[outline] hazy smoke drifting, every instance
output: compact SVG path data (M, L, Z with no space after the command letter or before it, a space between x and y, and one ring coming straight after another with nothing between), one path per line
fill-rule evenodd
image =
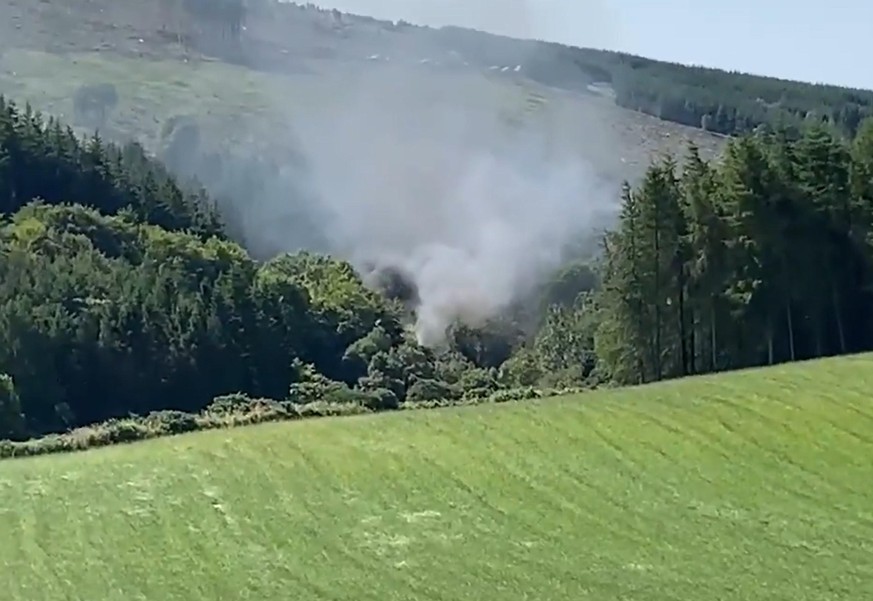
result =
M574 130L573 110L584 110L584 104L566 104L559 116L550 105L526 114L529 91L516 84L525 74L506 64L512 71L487 75L472 68L436 66L439 56L429 65L418 63L422 52L441 52L408 32L384 37L379 59L334 64L329 68L345 70L335 95L319 106L288 116L296 150L302 155L306 173L286 195L263 195L245 209L256 228L247 227L246 237L254 247L296 249L300 244L299 220L287 218L290 205L306 204L307 219L331 252L349 260L361 270L389 267L410 276L417 290L417 330L421 343L432 345L441 342L449 325L456 320L475 326L516 300L561 263L566 245L591 231L593 219L615 200L615 186L601 181L581 156L592 151L615 152L601 129L596 132ZM513 7L488 1L442 2L432 0L428 5L453 24L468 25L474 14L490 19L492 28L504 14L503 33L529 35L526 0L512 0ZM505 113L521 118L521 128L506 125ZM348 2L340 8L359 13L368 13ZM459 11L459 19L450 19L451 6Z
M327 115L298 120L294 127L310 170L309 177L322 213L331 219L324 229L333 250L362 269L369 265L397 267L411 276L418 291L417 330L422 344L440 343L447 328L456 318L472 326L494 315L532 287L541 276L558 266L567 243L591 230L593 216L614 200L614 189L607 190L585 161L566 149L554 148L547 120L541 116L521 129L507 126L500 117L497 106L483 107L462 96L433 97L429 103L412 99L403 89L409 84L407 68L380 66L349 82L348 91ZM505 87L519 113L527 99L512 85ZM473 85L469 91L481 94L483 87ZM568 123L555 123L551 127L569 127ZM579 140L580 145L604 142Z

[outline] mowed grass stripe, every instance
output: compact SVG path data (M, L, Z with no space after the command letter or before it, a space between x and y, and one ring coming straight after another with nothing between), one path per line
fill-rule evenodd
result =
M873 356L820 361L521 404L322 420L202 433L97 451L0 462L0 575L5 599L23 600L362 599L753 599L873 599L873 398Z

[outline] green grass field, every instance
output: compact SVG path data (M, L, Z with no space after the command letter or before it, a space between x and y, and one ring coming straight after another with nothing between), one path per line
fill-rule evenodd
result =
M377 599L581 600L857 600L873 598L873 357L859 356L531 403L321 420L209 432L88 452L0 462L0 582L7 601Z

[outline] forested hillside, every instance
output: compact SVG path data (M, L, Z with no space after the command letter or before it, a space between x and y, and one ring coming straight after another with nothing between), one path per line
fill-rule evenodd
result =
M38 115L4 100L0 104L0 206L3 210L0 249L0 370L5 375L0 400L1 437L23 438L116 417L167 409L198 412L221 394L242 392L255 397L309 401L354 402L373 409L395 409L401 402L457 399L465 394L486 395L515 384L509 373L498 384L496 369L518 341L516 329L487 346L488 335L457 329L457 351L436 353L418 346L404 328L405 307L367 288L348 263L306 253L278 257L259 264L224 234L211 202L204 192L184 190L136 145L119 148L98 139L79 141L56 120L42 121ZM394 296L403 288L386 274L384 288Z
M374 410L394 409L402 404L517 395L519 388L593 386L604 382L631 383L873 349L873 120L865 123L851 142L823 127L811 128L799 139L761 133L732 141L723 162L702 161L692 149L681 173L671 158L652 165L640 186L626 189L619 223L603 240L603 255L565 266L531 300L481 328L453 327L448 350L419 347L407 327L415 298L400 275L388 273L368 287L346 262L305 252L258 263L226 235L206 193L181 187L134 144L120 149L97 138L80 141L61 124L4 101L0 103L0 366L0 437L24 438L122 416L162 410L201 411L218 396L236 393L297 403L322 400Z
M714 165L698 160L693 151L681 174L670 159L651 166L639 189L626 189L619 226L606 237L597 347L601 367L621 382L647 381L690 374L873 349L871 294L873 279L873 121L865 121L853 142L847 143L820 126L793 142L778 134L743 137L731 143L722 163Z
M623 56L618 61L624 66L613 71L613 80L618 104L671 121L729 135L747 133L762 125L795 133L807 124L826 124L847 135L854 135L862 120L873 115L873 91L855 90L826 85L814 85L704 68L670 64Z
M663 62L623 53L571 47L540 41L523 41L455 27L446 27L435 30L401 23L400 29L419 35L483 68L518 66L527 77L544 84L574 90L586 90L588 84L610 84L620 106L650 114L665 120L730 135L749 132L761 124L796 131L809 123L826 123L849 135L853 135L864 118L873 115L873 91L849 89ZM345 36L354 35L356 24L366 31L375 21L367 17L350 18L335 11L322 11L309 5L297 13L297 19L314 18L320 12L331 15L338 32ZM239 32L239 23L247 17L243 0L227 0L220 5L237 4L237 10L224 9L217 14L206 5L199 9L192 1L190 10L204 18L226 20L226 29ZM293 6L272 6L266 1L257 10L273 10L279 13L296 10ZM398 27L391 23L381 23L391 29Z
M210 26L239 37L249 14L272 13L277 20L311 22L324 32L342 39L371 40L375 51L387 47L380 34L388 32L418 39L413 49L414 54L436 48L483 69L511 68L542 84L584 92L589 84L610 84L618 105L670 121L729 135L749 132L761 125L797 131L806 124L825 123L845 134L853 136L864 117L873 116L873 91L848 89L663 62L618 52L569 47L554 43L519 40L456 27L434 29L403 23L393 23L290 3L277 3L266 0L248 4L242 0L224 0L214 3L185 0L160 0L163 6L178 3L182 11ZM440 60L429 56L425 60Z
M586 90L588 84L609 84L618 105L674 122L728 135L747 133L762 125L796 134L807 124L826 124L846 135L854 135L862 119L873 115L873 91L850 89L827 85L819 85L714 69L663 62L623 53L565 46L543 42L525 42L457 28L442 28L433 34L443 45L475 59L481 66L518 62L527 76L544 84L575 90Z
M204 56L255 69L291 74L300 74L303 60L315 59L324 64L390 60L450 71L477 70L507 77L522 77L553 87L584 93L609 93L620 106L693 127L730 135L748 132L761 125L796 131L805 124L826 123L850 137L864 118L873 115L873 91L854 90L662 62L618 52L569 47L553 43L508 38L456 27L431 28L320 9L314 5L266 0L115 0L69 0L63 3L17 0L0 5L0 37L6 47L35 49L60 54L93 51L96 43L105 57L114 54L150 59L172 57L178 60Z
M326 24L343 38L373 35L374 24L390 31L400 30L409 37L418 37L483 69L516 67L530 79L547 85L584 92L589 84L610 84L618 105L670 121L728 135L743 134L763 125L796 132L807 124L828 124L844 134L854 135L863 118L873 116L873 91L842 88L664 62L618 52L570 47L548 42L519 40L456 27L433 29L403 23L397 24L321 10L311 5L276 4L264 0L254 5L253 11L274 11L279 18L320 21L319 14L330 16ZM214 11L208 4L179 0L197 19L226 21L225 29L238 33L247 13L243 0L223 0L221 12ZM237 5L235 11L226 5Z

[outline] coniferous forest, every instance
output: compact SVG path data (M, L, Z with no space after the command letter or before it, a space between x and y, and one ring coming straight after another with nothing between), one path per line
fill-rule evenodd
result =
M136 144L119 147L95 137L81 141L64 125L2 99L0 115L0 438L19 440L126 416L163 412L177 420L233 399L271 399L279 403L329 402L373 411L452 400L515 398L517 391L636 383L873 349L873 120L860 124L854 136L841 135L825 124L811 124L801 132L761 131L734 139L718 163L704 162L691 147L680 168L675 157L653 163L638 187L625 186L618 222L603 239L600 254L556 272L532 305L475 329L459 326L450 331L451 348L437 351L420 347L408 329L408 310L386 289L367 287L347 262L304 252L257 263L230 236L207 193L180 185Z
M727 135L750 133L761 127L785 131L795 135L809 125L824 125L842 134L854 136L864 119L873 116L873 91L820 84L813 84L703 67L670 63L619 52L565 46L547 42L522 42L458 28L443 28L433 34L444 47L461 51L463 55L483 67L513 58L523 65L528 78L550 86L584 91L586 83L609 84L618 105L668 121Z

